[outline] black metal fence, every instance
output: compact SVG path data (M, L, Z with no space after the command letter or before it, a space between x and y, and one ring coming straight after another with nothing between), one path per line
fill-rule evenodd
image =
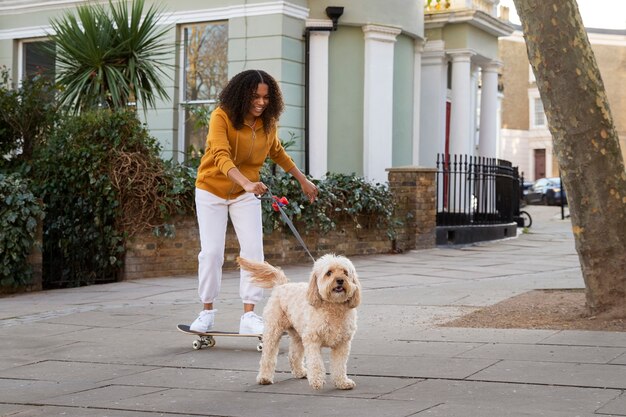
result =
M519 213L520 193L520 180L517 166L513 167L509 161L475 156L437 154L437 226L474 225L486 225L508 223L514 222Z

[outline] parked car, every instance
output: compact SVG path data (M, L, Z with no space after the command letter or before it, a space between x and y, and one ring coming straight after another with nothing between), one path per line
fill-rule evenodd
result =
M531 181L524 180L521 186L522 193L521 198L522 205L524 205L528 202L526 197L529 191L535 183Z
M524 197L527 204L561 205L561 200L563 200L563 204L567 204L567 199L565 191L561 185L560 177L555 177L553 178L542 178L537 180L527 192Z

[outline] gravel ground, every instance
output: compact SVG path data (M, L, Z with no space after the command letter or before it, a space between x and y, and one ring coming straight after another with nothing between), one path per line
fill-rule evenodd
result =
M572 330L611 331L626 332L626 320L597 317L589 316L586 311L584 290L578 289L571 290L536 290L527 292L482 309L476 311L442 325L444 327L499 328L547 329Z

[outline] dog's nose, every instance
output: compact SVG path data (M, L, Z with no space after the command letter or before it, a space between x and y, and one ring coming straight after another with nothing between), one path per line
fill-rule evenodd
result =
M337 279L336 282L338 285L343 285L344 281L343 279Z

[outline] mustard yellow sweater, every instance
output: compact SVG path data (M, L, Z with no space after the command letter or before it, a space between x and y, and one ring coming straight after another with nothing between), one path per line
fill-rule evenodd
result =
M279 140L276 129L272 129L269 134L265 133L261 119L257 120L255 132L248 126L244 125L242 129L236 130L223 108L219 107L211 113L205 152L201 160L196 179L196 187L209 192L224 199L233 199L241 195L245 192L242 187L229 179L227 174L230 169L237 167L242 174L252 182L259 181L261 167L268 156L288 173L295 165L292 159L286 152Z

